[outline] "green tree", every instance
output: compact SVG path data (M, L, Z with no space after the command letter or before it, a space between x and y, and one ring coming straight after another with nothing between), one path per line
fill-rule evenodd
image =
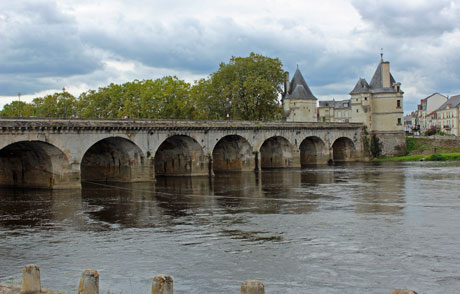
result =
M35 116L35 108L33 104L24 102L22 100L19 104L19 101L14 101L10 103L5 105L4 105L3 109L0 112L0 116L5 117L20 117L18 116L26 117L30 117Z
M197 82L193 91L194 97L199 103L199 108L208 110L208 116L216 115L219 118L225 118L229 114L231 119L240 120L272 120L280 118L280 110L278 106L278 98L282 91L281 85L284 81L285 74L282 68L282 64L279 59L267 57L258 54L252 53L247 57L232 57L228 64L221 63L218 71L210 75L209 80L201 80Z
M51 117L62 118L64 117L69 118L78 117L79 113L77 99L71 94L67 92L62 93L55 93L51 95L46 95L45 97L41 97L33 99L34 108L35 116L40 117Z
M174 76L167 76L160 79L152 80L137 80L120 85L112 84L104 88L100 88L96 91L92 90L85 92L80 95L78 104L80 108L82 117L89 118L120 118L126 116L130 118L173 119L187 119L194 118L196 105L191 99L190 95L191 85L181 80Z

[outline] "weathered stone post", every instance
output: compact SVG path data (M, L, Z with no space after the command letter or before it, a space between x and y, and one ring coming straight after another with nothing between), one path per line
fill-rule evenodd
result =
M414 291L409 289L399 289L395 290L391 293L394 294L416 294L418 293Z
M243 294L265 294L264 286L262 282L254 280L250 280L243 282L241 286L241 290L240 293Z
M154 294L173 294L173 280L171 276L162 274L159 274L154 277L152 284L152 289L151 293Z
M97 270L86 270L82 273L78 288L78 294L99 294L99 274Z
M39 293L41 292L40 271L39 267L38 265L30 264L31 265L26 265L23 270L23 274L20 293L23 294L30 294Z

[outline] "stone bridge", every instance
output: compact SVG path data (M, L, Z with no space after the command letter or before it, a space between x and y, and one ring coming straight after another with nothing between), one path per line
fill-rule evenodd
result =
M93 181L116 182L154 181L156 176L176 176L213 175L218 172L239 171L251 171L272 168L296 168L312 164L330 164L336 162L366 160L363 127L360 123L295 123L273 122L223 121L132 120L37 119L11 119L1 118L0 123L0 186L9 187L70 188L81 187L81 181Z

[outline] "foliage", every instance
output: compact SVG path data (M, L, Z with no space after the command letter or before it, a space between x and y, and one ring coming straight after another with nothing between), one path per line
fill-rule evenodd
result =
M425 131L425 136L433 136L431 135L439 134L441 131L439 126L432 125L429 129Z
M160 79L152 80L145 80L141 81L137 80L120 85L112 84L97 91L91 90L80 95L81 111L82 117L89 118L93 117L98 118L119 118L123 117L136 118L163 119L178 119L193 118L196 106L190 98L190 84L171 76L167 76Z
M420 161L424 159L425 155L405 155L407 156L393 157L377 158L372 160L375 161L380 162L384 162L391 161L389 162L398 161Z
M411 155L396 157L391 157L374 159L373 161L383 162L390 161L460 161L460 153L434 153L430 155Z
M212 74L208 80L202 80L198 82L196 92L200 108L207 109L210 116L216 115L217 118L226 118L228 113L230 119L239 120L270 120L279 119L281 114L278 104L278 97L282 90L280 85L283 83L285 75L282 69L282 64L279 59L266 57L252 52L249 57L232 57L228 64L221 63L218 71Z
M416 140L414 138L406 137L406 155L410 154L411 151L416 150L418 145L417 144Z
M68 118L77 117L78 115L77 101L75 97L67 92L62 93L56 93L52 95L48 95L42 98L35 98L33 101L35 116L40 117L64 117Z
M3 109L3 110L0 111L0 116L5 117L30 117L35 115L34 111L34 107L33 104L22 102L14 101L9 104L6 104Z
M0 114L0 116L11 117L19 117L19 105L20 107L21 116L26 117L77 117L78 113L77 99L67 91L63 93L57 93L33 99L32 103L26 103L22 102L19 104L18 101L14 101L9 104L6 104Z
M376 158L380 156L382 153L382 144L377 136L374 133L371 138L371 144L370 148L372 156L372 157Z
M425 159L428 161L443 161L447 160L447 158L441 154L437 153L434 153L432 154Z

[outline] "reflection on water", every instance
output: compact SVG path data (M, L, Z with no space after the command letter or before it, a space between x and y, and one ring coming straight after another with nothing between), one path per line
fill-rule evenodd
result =
M214 293L217 285L226 293L237 292L241 281L249 279L261 279L265 284L269 293L306 293L352 293L372 288L381 293L389 293L393 288L409 287L429 294L443 289L445 293L456 293L460 285L457 275L460 271L457 226L460 221L460 165L456 163L371 163L291 169L271 170L261 172L221 173L212 178L204 177L159 177L156 183L83 183L83 190L61 191L0 189L0 282L13 278L19 280L23 264L36 263L42 266L44 287L74 290L82 269L97 268L101 273L102 292L142 293L149 290L154 273L166 273L175 276L177 293Z

